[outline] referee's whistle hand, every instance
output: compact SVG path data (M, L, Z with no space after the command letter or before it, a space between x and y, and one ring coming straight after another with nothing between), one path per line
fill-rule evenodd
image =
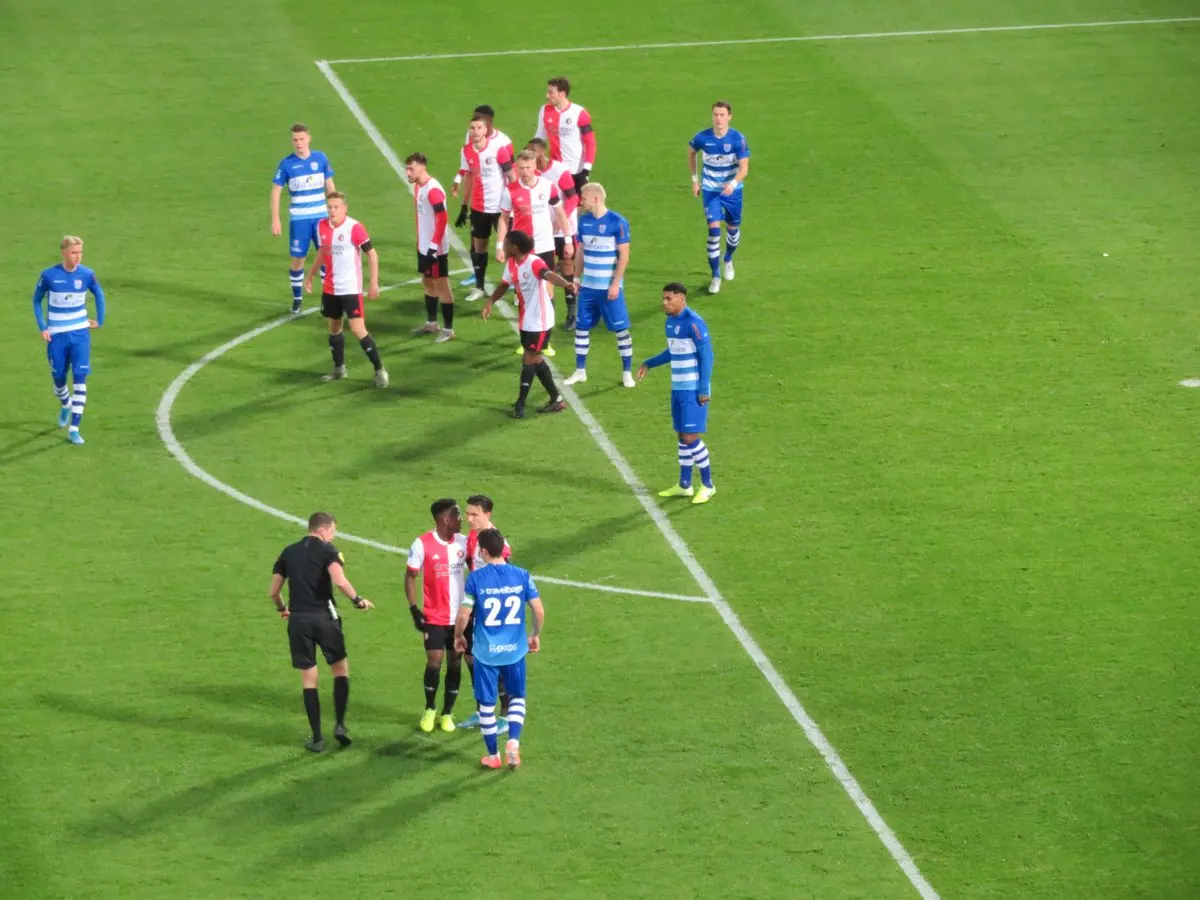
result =
M359 601L356 605L357 609L366 611L374 608L375 605L372 602L365 598L360 597Z

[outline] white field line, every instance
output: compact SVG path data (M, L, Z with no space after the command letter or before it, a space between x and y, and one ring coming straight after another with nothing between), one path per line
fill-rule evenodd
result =
M938 894L921 873L910 855L884 820L839 755L720 593L715 584L654 500L646 487L594 417L589 412L575 392L560 381L560 389L592 437L620 474L670 546L801 728L806 736L923 900L938 900ZM394 150L327 62L317 60L316 65L403 183L408 184L403 164ZM451 232L451 243L462 260L469 263L469 255L456 233ZM518 329L509 311L505 315L514 331Z
M1148 25L1177 24L1200 22L1200 16L1183 17L997 26L812 35L785 36L702 41L668 42L561 48L537 48L457 53L427 54L381 57L335 59L326 62L334 65L391 62L404 62L516 56L694 48L746 45L850 41L879 39L1061 30L1109 28Z
M206 484L237 501L267 514L302 527L307 526L307 520L266 504L221 481L200 467L190 456L174 434L171 422L172 408L182 389L202 368L236 347L298 317L287 314L232 339L214 349L190 365L174 379L163 394L156 412L156 421L160 438L168 450L187 472ZM708 602L708 598L619 587L536 575L539 581L564 586L613 594L694 602ZM407 555L408 550L339 530L339 539L363 545L394 554ZM420 282L418 278L387 287L393 289ZM306 316L318 311L319 307L310 307L299 315Z

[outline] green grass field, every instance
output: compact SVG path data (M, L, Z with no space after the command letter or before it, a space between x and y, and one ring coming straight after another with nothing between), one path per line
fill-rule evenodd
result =
M516 141L532 130L546 77L566 73L597 124L599 179L634 230L628 286L637 360L662 348L658 290L666 280L707 283L702 219L687 184L685 143L724 96L754 150L738 279L698 306L713 332L718 361L709 441L720 494L705 508L663 503L669 521L849 768L932 888L943 898L1192 898L1200 895L1197 414L1200 322L1200 22L335 65L334 72L398 155L421 149L448 183L470 108L487 101ZM191 477L161 442L155 416L167 387L194 361L287 310L286 244L268 233L267 190L293 120L306 121L380 252L384 285L414 276L410 194L313 60L478 52L547 45L568 47L1200 16L1197 0L829 3L608 3L576 13L482 11L474 4L260 2L45 2L2 10L0 81L14 230L0 265L4 400L0 419L7 672L0 689L0 898L272 898L303 891L350 897L887 898L918 894L713 606L543 583L548 620L543 651L532 662L523 770L481 774L478 733L420 734L422 652L403 605L401 557L344 541L350 578L380 608L349 617L354 748L313 758L283 629L264 594L276 552L300 531ZM510 328L459 304L459 340L439 347L408 335L423 313L419 289L392 289L367 310L394 386L378 392L352 343L348 382L319 384L329 360L319 316L286 322L226 352L187 380L170 410L175 437L210 477L293 516L329 507L349 533L402 548L427 527L430 499L487 491L522 564L548 578L694 596L704 593L577 415L511 422L518 364ZM84 448L64 442L28 297L66 232L79 233L109 297L109 323L95 334ZM612 339L598 331L581 401L652 490L676 477L665 372L625 392Z

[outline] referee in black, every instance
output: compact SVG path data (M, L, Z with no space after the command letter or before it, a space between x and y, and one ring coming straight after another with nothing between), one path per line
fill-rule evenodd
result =
M336 534L336 519L331 513L315 512L308 519L308 535L284 548L275 562L269 595L281 617L288 620L288 633L293 667L301 671L304 705L311 728L311 738L304 743L307 750L318 753L325 749L321 727L316 646L320 648L333 673L336 722L334 736L343 747L352 744L344 722L349 694L348 661L343 632L332 589L334 585L361 610L373 609L374 604L358 595L343 572L344 557L331 542ZM289 603L285 604L280 596L285 580L288 584Z

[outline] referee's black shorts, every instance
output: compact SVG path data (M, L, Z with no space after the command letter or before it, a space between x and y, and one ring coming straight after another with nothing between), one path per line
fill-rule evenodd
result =
M320 648L328 664L332 665L347 657L341 618L334 619L325 613L292 613L288 620L288 634L293 667L302 670L310 669L316 666L316 648Z

